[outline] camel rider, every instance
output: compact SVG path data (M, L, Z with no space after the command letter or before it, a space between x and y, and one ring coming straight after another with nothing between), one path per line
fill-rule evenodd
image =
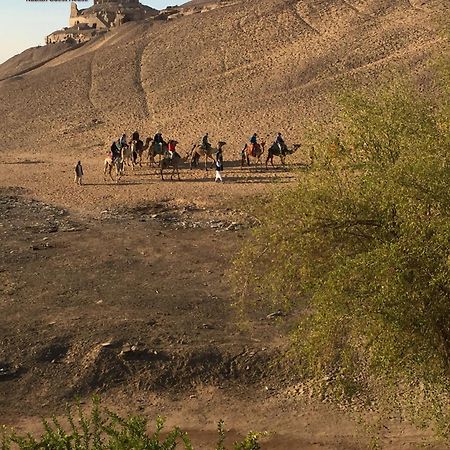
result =
M257 135L255 132L250 139L251 149L252 156L253 155L255 155L255 153L257 142Z
M172 159L174 155L175 153L176 155L176 146L177 142L173 140L169 140L168 145L168 152L170 159Z
M284 155L285 151L285 143L283 138L280 132L278 132L275 142L275 144L279 147L280 151L281 152L279 153Z
M111 157L113 164L115 160L121 156L121 153L119 148L118 147L116 142L114 141L113 141L110 149L111 153Z
M207 132L203 137L202 139L201 148L206 151L207 151L211 148L211 144L209 142L209 135Z
M125 148L128 147L127 141L127 137L126 134L124 134L119 138L118 145L119 150L120 150L125 147Z
M138 131L135 131L132 135L132 140L138 142L139 140L139 138L140 136Z
M162 150L164 141L161 133L158 131L155 135L153 140L157 148L156 154L162 154Z

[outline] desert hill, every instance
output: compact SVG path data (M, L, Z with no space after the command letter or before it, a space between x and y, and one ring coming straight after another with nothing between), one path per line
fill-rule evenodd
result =
M147 135L159 128L165 135L177 137L182 145L188 145L208 130L214 140L225 139L233 145L241 145L241 141L254 131L264 134L282 131L292 140L302 140L305 125L328 113L326 96L348 80L364 84L376 81L377 75L389 68L419 74L427 56L439 47L442 40L440 20L445 7L445 0L416 1L396 0L260 0L242 0L202 14L194 14L168 21L130 23L108 33L105 37L56 58L31 72L0 82L0 100L1 133L12 151L58 142L58 152L96 150L103 151L108 142L124 130L140 129Z
M40 46L28 49L21 53L11 58L2 64L0 66L0 80L3 80L15 76L21 75L31 70L38 68L52 59L64 53L77 47L76 45L68 43L59 43L49 46Z

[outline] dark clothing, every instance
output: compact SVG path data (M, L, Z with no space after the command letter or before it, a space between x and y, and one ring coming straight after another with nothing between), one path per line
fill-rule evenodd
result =
M82 165L79 163L78 163L75 168L75 172L77 177L79 177L83 176L83 172Z
M116 142L113 142L111 146L111 152L112 158L113 160L120 156L120 150L117 146Z
M125 147L126 149L128 146L126 139L126 136L124 135L122 135L118 142L118 146L119 150L120 150Z
M139 137L140 137L138 132L136 130L132 135L132 140L137 141L139 141Z
M215 162L216 170L220 172L221 171L223 171L223 155L221 151L220 151L216 153L216 158Z
M258 136L254 135L250 138L250 143L254 145L255 144L257 143L257 137Z
M281 135L279 134L276 139L275 142L275 144L279 147L281 155L285 155L286 153L286 146L284 141Z
M211 147L211 145L208 141L208 135L206 135L202 138L202 142L201 146L204 150L208 151Z
M154 138L154 142L160 144L164 143L163 142L162 134L160 133L156 133L158 134L155 134Z

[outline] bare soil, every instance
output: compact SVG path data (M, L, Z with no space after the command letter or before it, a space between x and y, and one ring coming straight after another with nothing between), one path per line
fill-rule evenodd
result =
M68 51L59 46L31 50L0 67L0 215L0 422L27 431L40 430L40 417L63 413L64 404L79 395L86 403L94 392L102 393L105 402L119 411L168 416L168 425L178 425L190 432L198 449L211 448L217 422L223 418L233 440L251 430L269 431L263 449L364 449L371 443L367 433L350 417L297 395L291 386L298 382L281 361L295 314L271 317L272 310L255 310L250 317L241 317L232 305L234 301L227 271L255 222L245 201L285 189L309 167L311 146L305 129L320 122L333 126L333 95L348 83L369 89L392 74L410 73L416 82L426 87L429 56L442 51L445 0L414 1L394 0L238 0L172 20L128 23L91 42ZM213 143L225 140L225 184L214 183L212 171L181 169L181 181L162 181L155 168L145 166L127 174L118 184L103 178L103 161L112 141L137 129L143 139L160 130L166 138L177 139L182 156L208 131ZM281 130L289 145L302 143L300 150L288 159L289 169L239 168L240 149L254 131L269 141ZM393 419L382 427L382 445L391 450L419 448L427 434ZM81 159L85 173L84 186L74 185L74 165Z
M267 188L266 179L279 180L270 189L285 189L301 172L279 168L267 171L236 167L238 162L229 162L225 169L226 183L214 184L209 172L181 168L182 181L161 182L154 168L144 167L126 175L119 184L103 180L101 159L85 160L85 186L75 186L71 167L45 152L28 158L3 158L0 162L1 259L0 264L0 399L1 423L14 426L23 431L40 431L40 417L63 413L65 404L79 397L87 404L94 393L100 393L107 405L123 413L142 413L153 419L160 413L168 418L167 426L178 425L189 432L197 448L209 448L216 439L215 429L220 418L225 420L230 442L252 430L269 431L263 449L355 449L366 448L370 439L354 420L323 405L309 402L290 389L297 381L280 358L288 343L286 334L292 326L294 315L267 316L275 311L261 309L243 318L233 306L232 288L227 277L232 261L255 221L242 202L249 194L264 196ZM426 436L410 427L392 421L384 431L386 448L416 448Z

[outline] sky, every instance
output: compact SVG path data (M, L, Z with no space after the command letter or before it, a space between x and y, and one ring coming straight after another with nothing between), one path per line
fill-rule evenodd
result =
M0 0L0 28L1 32L0 45L0 64L15 55L31 47L45 44L45 36L58 29L68 26L68 22L70 13L71 0ZM140 0L141 3L152 7L156 9L162 9L168 5L172 5L177 3L164 0ZM78 9L84 9L94 4L92 0L87 1L77 1Z

